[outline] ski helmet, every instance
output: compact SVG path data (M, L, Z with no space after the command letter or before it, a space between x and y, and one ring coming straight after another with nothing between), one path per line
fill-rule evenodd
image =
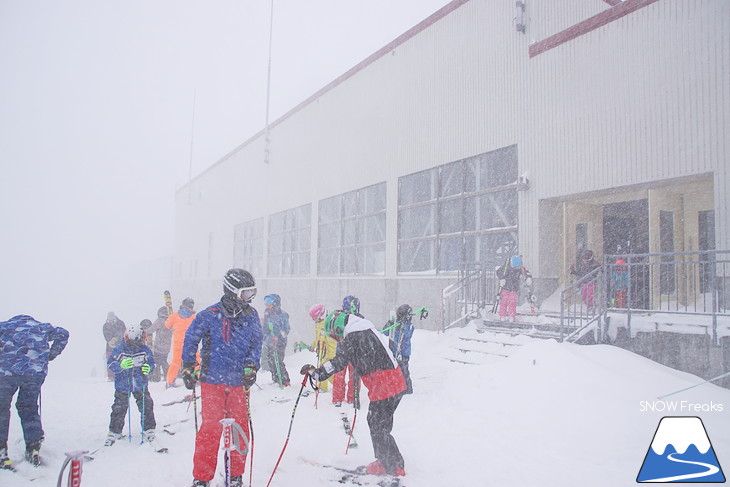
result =
M276 307L280 306L281 300L280 296L277 294L269 294L264 297L264 302L265 306L271 306Z
M130 324L127 328L124 337L126 343L130 346L141 346L145 339L145 333L141 325L142 324Z
M158 318L167 319L169 315L168 316L167 308L164 306L163 306L158 309L157 314Z
M190 311L194 311L194 302L193 298L187 297L182 301L181 307Z
M309 311L309 316L314 320L312 321L318 322L322 321L325 317L327 313L325 306L321 304L316 304L311 307Z
M411 306L407 304L402 304L404 305L399 306L396 311L396 315L397 321L402 322L406 322L411 321L413 315L413 311Z
M140 326L143 331L145 331L152 326L152 322L148 319L144 319L140 322Z
M583 254L583 261L585 262L589 262L594 259L594 254L592 250L585 250Z
M334 312L325 319L324 331L326 335L338 341L344 339L344 332L350 313L338 310Z
M516 268L518 268L522 266L522 258L518 255L513 255L510 259L510 263L511 267Z
M224 294L230 297L238 299L247 303L251 302L255 296L257 291L254 278L248 271L238 268L232 268L227 271L224 277L223 282Z
M360 301L356 296L348 295L343 299L342 310L347 313L355 314L359 314L360 310Z

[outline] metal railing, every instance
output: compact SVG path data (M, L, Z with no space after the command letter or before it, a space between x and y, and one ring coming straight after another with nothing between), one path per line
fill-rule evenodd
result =
M603 270L599 267L574 282L561 291L560 301L561 305L560 316L560 341L574 341L590 330L595 328L597 341L602 341L604 331L603 327L605 312L605 284Z
M605 256L604 261L607 311L627 313L627 330L631 335L631 322L632 314L649 311L667 314L694 315L705 316L709 318L713 339L717 344L717 316L730 316L730 250L714 250L712 251L678 252L644 254L610 255ZM625 262L617 264L619 258Z
M441 327L442 331L466 322L470 319L479 316L480 311L487 305L487 296L495 295L496 291L494 270L486 270L479 264L468 264L459 270L457 281L444 289L442 293L441 318Z

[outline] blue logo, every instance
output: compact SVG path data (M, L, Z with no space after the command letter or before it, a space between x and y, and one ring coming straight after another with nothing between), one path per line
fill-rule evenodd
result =
M699 417L664 417L660 421L641 468L636 480L640 483L666 483L675 482L692 483L696 482L707 483L722 483L726 480L703 424Z

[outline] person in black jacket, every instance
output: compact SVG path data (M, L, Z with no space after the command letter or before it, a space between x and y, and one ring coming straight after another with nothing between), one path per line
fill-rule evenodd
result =
M378 331L372 323L359 314L360 300L353 296L347 296L343 301L343 310L330 314L325 323L325 333L338 341L336 356L317 368L310 364L303 365L301 374L308 374L316 381L325 380L351 363L355 373L367 388L370 401L367 419L376 460L365 467L368 474L382 475L405 476L404 460L392 435L394 413L406 389L406 383L398 363L391 350L389 338Z
M126 330L126 325L114 312L110 312L107 314L107 318L103 326L103 334L106 342L105 359L106 364L113 349L123 341ZM107 369L108 380L110 381L114 380L114 374L111 370Z
M496 273L500 281L500 294L499 311L500 321L504 321L508 318L514 322L516 318L516 309L520 287L521 279L524 278L526 287L532 287L532 277L529 271L524 268L521 256L517 255L513 255L502 267L498 268Z

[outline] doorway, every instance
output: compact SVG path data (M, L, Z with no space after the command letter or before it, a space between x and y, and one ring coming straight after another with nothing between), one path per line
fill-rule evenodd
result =
M649 223L648 198L630 201L607 204L603 206L603 247L604 255L649 254ZM648 266L638 265L632 265L630 269L630 307L646 309L649 304L650 282L650 274ZM631 264L641 264L637 259L632 259Z

